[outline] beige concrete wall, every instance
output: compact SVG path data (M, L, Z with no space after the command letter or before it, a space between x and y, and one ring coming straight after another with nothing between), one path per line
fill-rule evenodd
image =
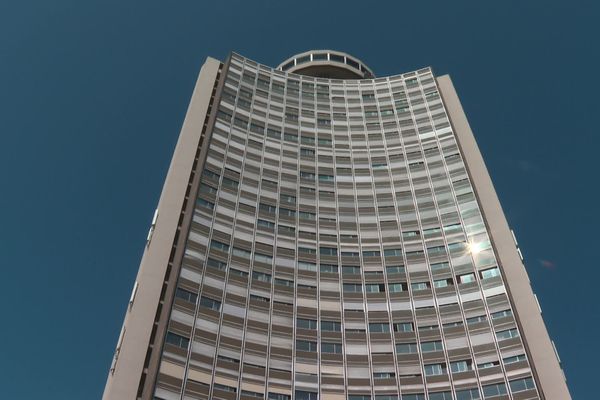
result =
M529 278L518 252L509 227L485 164L467 120L450 77L446 75L437 78L437 83L471 179L499 262L525 343L530 361L538 382L540 391L544 399L559 400L571 399L565 380L530 285Z
M129 306L126 313L117 358L113 362L105 388L103 400L130 400L135 399L143 370L143 366L164 279L192 167L210 100L212 90L221 63L214 59L208 58L200 72L169 169L158 205L158 212L151 239L145 249L136 280L137 289L134 300Z

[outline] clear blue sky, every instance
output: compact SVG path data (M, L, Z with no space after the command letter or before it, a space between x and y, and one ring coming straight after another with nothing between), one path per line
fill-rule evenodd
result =
M292 54L317 47L344 50L362 59L381 77L431 65L437 74L451 74L509 219L517 235L525 257L532 284L539 297L550 334L556 342L574 399L597 399L600 314L597 297L600 274L597 256L600 136L598 129L600 53L598 49L600 5L597 1L420 1L408 2L326 1L142 1L22 0L0 2L0 263L2 270L0 301L2 312L0 379L3 399L96 399L101 395L150 223L198 71L207 56L223 59L233 50L272 67Z

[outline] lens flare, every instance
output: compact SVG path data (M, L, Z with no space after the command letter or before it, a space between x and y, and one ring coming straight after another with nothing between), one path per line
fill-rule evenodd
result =
M479 253L483 250L483 246L482 243L469 243L468 245L468 249L471 254L475 255Z

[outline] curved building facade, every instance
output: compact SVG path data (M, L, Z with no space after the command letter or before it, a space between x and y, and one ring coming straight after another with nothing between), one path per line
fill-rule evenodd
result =
M510 231L449 77L435 77L430 67L397 76L377 78L363 62L344 53L326 50L306 52L285 61L275 70L233 53L225 64L209 58L201 72L152 225L105 390L104 399L320 399L379 400L570 399L557 356L545 328L515 241Z

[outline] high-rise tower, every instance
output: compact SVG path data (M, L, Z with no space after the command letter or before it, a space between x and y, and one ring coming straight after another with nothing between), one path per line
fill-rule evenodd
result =
M570 399L553 343L549 339L515 239L507 224L489 176L449 76L435 77L430 68L378 79L362 61L337 51L312 51L289 58L274 70L233 53L224 64L209 58L201 70L150 231L105 390L104 399L332 399L373 400Z

